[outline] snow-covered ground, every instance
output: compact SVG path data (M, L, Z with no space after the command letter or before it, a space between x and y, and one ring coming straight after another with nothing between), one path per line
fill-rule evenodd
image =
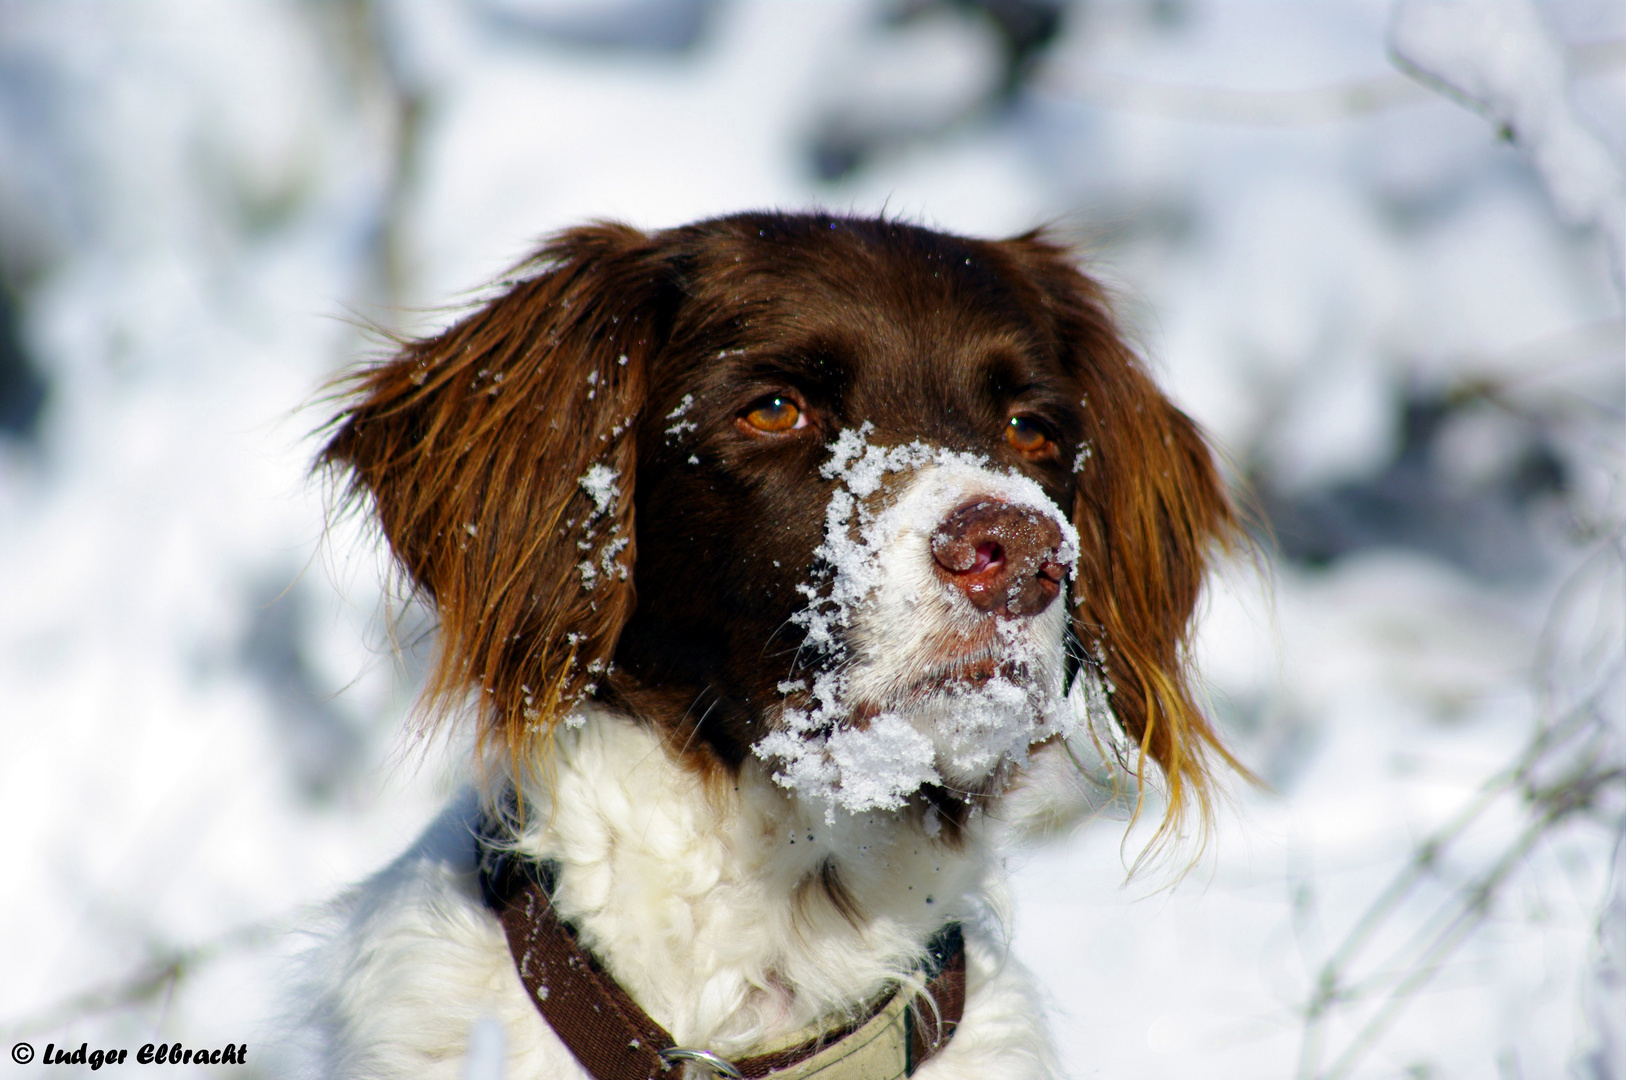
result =
M1047 35L1046 4L777 0L353 0L349 3L11 0L0 3L0 858L0 1032L6 1044L250 1043L253 1075L282 1074L274 1017L288 925L405 846L456 781L457 748L404 735L423 654L421 615L388 607L381 558L354 520L326 520L324 492L307 475L326 377L377 348L360 324L421 331L552 229L600 215L654 227L755 206L882 210L952 230L1001 235L1045 223L1084 244L1176 398L1211 430L1277 538L1216 582L1196 652L1226 737L1270 788L1235 785L1195 866L1196 842L1125 881L1148 827L1107 820L1012 858L1014 946L1054 993L1054 1028L1077 1077L1626 1077L1622 886L1603 914L1626 805L1621 562L1623 403L1621 245L1626 136L1626 12L1614 0L1329 2L1078 0Z

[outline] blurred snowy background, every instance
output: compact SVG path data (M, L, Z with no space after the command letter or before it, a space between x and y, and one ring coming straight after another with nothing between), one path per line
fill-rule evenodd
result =
M1198 652L1225 735L1272 790L1236 789L1195 871L1124 876L1146 833L1111 820L1012 859L1014 947L1054 993L1053 1024L1076 1077L1625 1077L1623 838L1623 485L1622 169L1626 161L1626 7L1613 0L1325 0L241 0L236 3L0 0L0 1008L4 1044L249 1043L252 1076L289 1070L273 1020L290 925L406 846L456 782L456 748L418 746L403 733L423 657L411 611L391 648L380 559L352 521L325 528L323 491L306 477L326 377L375 350L358 322L423 331L548 231L598 215L654 227L761 205L881 211L951 230L999 236L1044 223L1082 243L1176 398L1209 428L1273 532L1264 567L1234 566L1211 595Z

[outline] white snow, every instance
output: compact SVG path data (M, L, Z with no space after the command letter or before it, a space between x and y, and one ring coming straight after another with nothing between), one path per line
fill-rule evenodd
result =
M615 505L620 493L616 481L619 476L618 472L601 463L595 463L579 479L578 484L594 502L594 517L608 513Z
M687 432L697 430L697 424L693 420L682 419L694 403L694 394L685 394L678 405L671 412L667 414L666 419L675 420L674 424L665 430L669 438L675 438L680 437Z
M949 510L973 497L993 498L1050 518L1063 536L1057 559L1072 573L1078 560L1078 532L1036 482L1011 469L995 469L985 458L918 442L889 446L871 442L872 424L837 432L820 475L840 482L827 504L824 540L814 553L823 578L797 586L809 603L792 616L821 665L806 693L800 681L786 683L782 726L752 747L775 767L775 779L805 796L853 813L901 807L923 784L953 780L973 784L1020 757L1034 743L1058 734L1071 735L1079 722L1063 694L1060 677L1061 622L1055 619L1040 633L1011 619L1002 624L1003 658L1030 672L1031 682L1020 685L999 673L977 687L960 687L922 703L882 703L882 711L862 724L851 722L858 702L868 697L853 681L889 683L891 672L876 680L864 658L852 656L847 636L865 622L885 622L891 615L875 610L882 600L916 605L920 588L938 589L925 567L898 566L900 562L930 563L928 539ZM942 590L945 604L963 606L971 621L979 617L964 598Z

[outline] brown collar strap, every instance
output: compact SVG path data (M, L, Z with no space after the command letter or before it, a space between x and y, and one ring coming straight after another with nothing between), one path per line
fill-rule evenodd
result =
M552 863L535 863L492 850L481 842L480 882L487 905L498 915L521 980L541 1015L595 1080L676 1080L685 1061L692 1061L724 1077L836 1080L839 1076L907 1076L951 1039L964 1011L966 958L960 924L949 923L929 942L927 965L921 973L925 992L911 997L902 988L883 999L869 1015L846 1028L821 1034L790 1048L730 1062L704 1050L680 1047L577 942L574 929L557 917L551 902L558 872ZM875 1065L889 1053L897 1065ZM842 1072L842 1061L858 1069Z

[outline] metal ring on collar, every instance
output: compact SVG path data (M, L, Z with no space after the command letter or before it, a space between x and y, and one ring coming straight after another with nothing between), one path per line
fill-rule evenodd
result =
M658 1056L668 1065L681 1061L689 1061L697 1063L709 1069L713 1074L736 1080L743 1080L743 1075L736 1066L725 1059L707 1050L674 1046L658 1051Z

